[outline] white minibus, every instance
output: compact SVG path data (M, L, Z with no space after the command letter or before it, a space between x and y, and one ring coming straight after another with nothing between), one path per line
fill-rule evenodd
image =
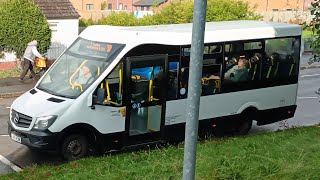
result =
M171 24L165 25L135 27L91 26L85 29L74 42L54 63L33 88L15 100L10 108L9 133L12 139L33 149L60 152L67 160L74 160L85 156L91 148L104 152L116 151L139 146L183 140L185 128L191 40L192 34L192 24ZM250 130L253 120L260 126L293 117L296 109L296 102L300 56L301 26L292 24L254 21L227 21L225 22L207 22L205 30L203 66L199 120L199 136L230 133L237 135L246 134Z

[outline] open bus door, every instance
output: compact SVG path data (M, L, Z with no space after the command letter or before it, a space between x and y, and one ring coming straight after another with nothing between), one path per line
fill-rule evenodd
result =
M125 93L127 94L126 103L126 118L125 131L126 129L125 142L125 146L155 142L163 140L164 135L165 117L166 97L166 90L167 86L165 82L167 81L168 57L167 55L152 55L148 56L143 56L127 58L126 65L126 72L125 76L126 82Z

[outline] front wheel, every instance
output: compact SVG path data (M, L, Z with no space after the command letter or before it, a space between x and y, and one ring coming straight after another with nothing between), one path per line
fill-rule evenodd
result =
M67 137L66 138L63 142L61 151L63 158L69 161L76 160L82 158L86 156L88 152L88 142L87 138L83 135L79 134L74 134Z

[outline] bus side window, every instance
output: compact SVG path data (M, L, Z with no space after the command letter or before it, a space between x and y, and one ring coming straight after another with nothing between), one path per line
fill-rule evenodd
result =
M202 96L211 95L218 93L220 93L221 89L221 71L222 65L220 64L204 64L203 67L203 69L201 81L202 88L201 93Z
M204 54L203 59L203 66L201 82L201 95L203 96L216 94L221 92L221 74L223 58L222 47L224 46L221 44L210 44L212 45L207 45L209 52L208 54Z
M179 91L179 97L182 98L186 98L187 96L188 85L189 75L189 67L184 67L180 69L180 74Z
M123 87L123 74L122 63L120 63L107 77L107 78L103 80L98 88L103 90L106 92L106 96L104 102L101 104L117 106L121 106L122 105Z
M262 49L263 45L262 41L257 41L253 41L245 42L240 41L225 45L226 56L225 59L224 82L225 83L229 83L246 82L260 79L260 70L262 59L262 54L263 50Z
M178 72L179 62L169 62L169 66L168 83L168 89L167 98L168 100L172 100L177 99L178 85Z
M298 69L297 69L299 65L299 59L300 53L299 49L300 45L300 40L297 38L280 38L278 39L270 39L266 40L266 49L267 59L264 64L263 67L264 72L263 73L265 79L270 79L274 78L287 79L290 77L294 77L297 76Z

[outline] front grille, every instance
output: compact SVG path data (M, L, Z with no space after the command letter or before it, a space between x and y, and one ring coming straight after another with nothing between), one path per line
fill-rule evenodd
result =
M11 120L11 122L15 124L16 126L25 128L29 128L31 124L32 120L32 117L30 117L21 113L18 112L12 109Z

